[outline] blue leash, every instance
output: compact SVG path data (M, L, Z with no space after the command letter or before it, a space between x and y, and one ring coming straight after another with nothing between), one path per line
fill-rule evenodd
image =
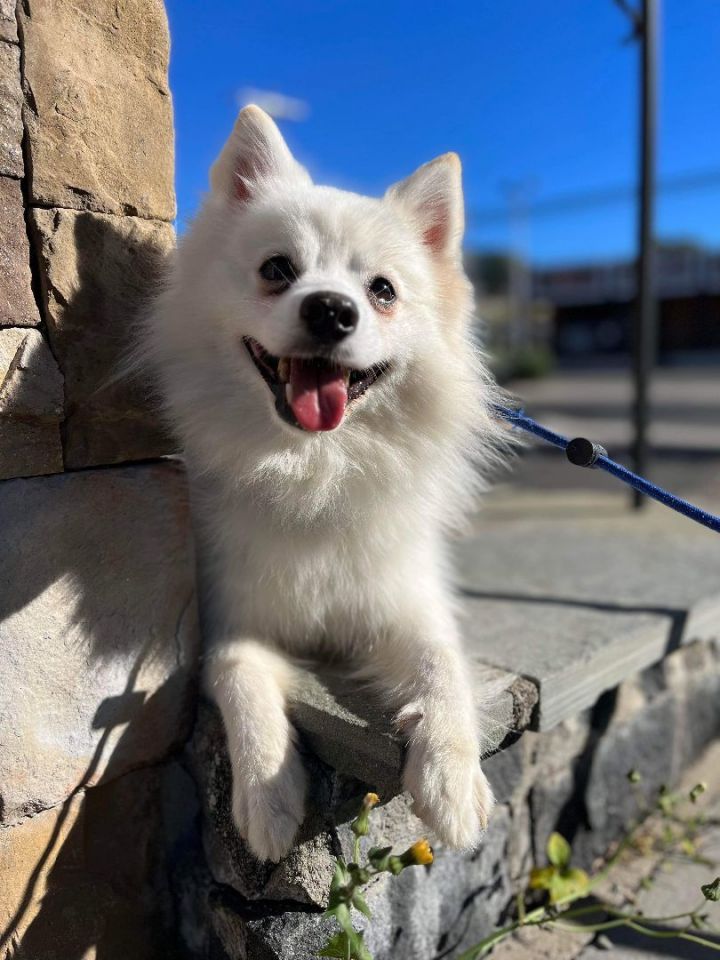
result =
M716 532L720 532L720 517L710 513L648 481L608 457L607 452L601 445L582 437L569 440L565 437L544 427L525 414L522 409L515 409L500 405L494 405L497 414L514 426L526 431L565 451L568 460L575 465L588 468L598 467L644 494Z

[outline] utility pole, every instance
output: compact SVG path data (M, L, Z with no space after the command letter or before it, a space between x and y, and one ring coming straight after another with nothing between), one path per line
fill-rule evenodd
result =
M503 190L507 199L510 234L509 296L510 302L509 345L512 349L525 348L531 340L531 305L532 299L529 239L530 207L530 199L533 183L528 180L503 183Z
M657 74L659 0L640 0L640 10L633 9L627 0L616 0L617 5L632 19L634 29L633 34L640 43L640 108L639 155L636 290L636 306L633 329L634 402L633 406L634 438L632 449L633 470L642 475L647 475L649 456L648 430L650 418L650 384L657 353L657 305L655 291L654 209L656 172ZM641 493L633 491L633 505L637 510L647 502Z

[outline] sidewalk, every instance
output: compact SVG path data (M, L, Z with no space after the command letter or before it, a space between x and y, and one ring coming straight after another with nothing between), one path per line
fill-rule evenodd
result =
M712 501L720 502L720 369L713 367L661 369L655 373L652 392L653 406L651 437L652 453L649 474L651 479L681 495L697 499L712 509ZM631 418L632 382L628 371L605 371L559 372L543 379L516 381L508 385L508 391L520 401L528 413L549 427L568 436L585 436L604 445L611 456L628 465L630 445L633 435ZM518 488L603 491L627 500L630 496L618 482L597 471L584 471L570 467L560 452L531 439L529 450L519 460L504 482Z

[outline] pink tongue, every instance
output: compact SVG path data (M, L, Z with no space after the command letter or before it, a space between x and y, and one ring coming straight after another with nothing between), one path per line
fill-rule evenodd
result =
M348 400L347 382L340 369L327 366L319 366L301 359L292 359L290 370L290 405L294 415L301 427L309 431L326 431L334 429L341 423Z

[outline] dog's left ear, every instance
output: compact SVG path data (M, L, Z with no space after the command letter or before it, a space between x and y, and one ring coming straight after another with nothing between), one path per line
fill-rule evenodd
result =
M464 224L461 164L458 155L454 153L446 153L420 167L409 177L392 186L386 193L386 198L393 202L399 202L410 213L425 243L435 255L460 255Z
M230 136L210 171L210 180L213 191L241 204L246 203L265 186L279 180L308 184L310 180L309 174L293 157L277 126L268 114L255 105L248 105L240 111Z

